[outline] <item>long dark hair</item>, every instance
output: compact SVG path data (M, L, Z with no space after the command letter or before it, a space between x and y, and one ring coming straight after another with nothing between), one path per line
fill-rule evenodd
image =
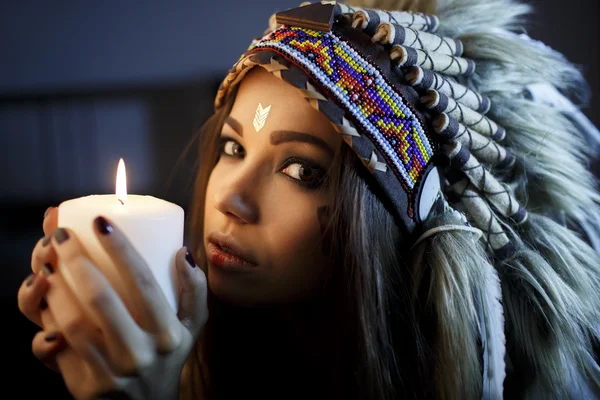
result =
M328 398L390 399L399 396L424 398L417 390L430 390L429 386L417 380L429 375L426 371L425 352L426 346L417 344L419 340L413 316L416 302L409 298L414 294L409 290L410 270L405 263L406 251L402 244L402 232L369 183L368 172L350 148L343 145L330 172L330 188L332 195L332 211L330 215L331 249L334 261L332 278L328 282L324 294L313 301L321 303L317 308L332 313L322 321L322 330L336 339L330 351L326 374L330 373L329 380L321 390L326 390ZM248 322L255 326L259 323L272 324L269 313L252 310L244 310L222 303L209 292L209 319L184 370L181 397L221 398L234 385L239 385L244 378L233 376L232 366L239 365L245 349L239 348L240 336L235 327L244 328ZM231 96L229 103L207 121L200 132L199 161L192 209L190 216L190 243L200 267L206 272L206 258L203 242L203 231L205 196L209 176L218 159L217 139L235 96ZM247 382L246 390L260 384ZM309 308L315 304L308 303L300 306Z
M529 218L518 231L505 226L519 248L515 257L495 264L487 257L481 241L473 241L471 232L446 230L433 235L411 251L384 205L377 197L359 160L343 145L339 158L339 168L331 173L332 209L333 276L326 291L330 296L317 299L328 304L331 318L325 321L323 329L339 335L339 341L329 349L332 374L328 398L386 399L391 398L481 398L483 382L482 338L506 342L506 368L486 368L486 373L506 374L504 390L508 397L525 397L529 389L561 394L568 385L564 367L569 364L590 375L589 355L598 351L598 333L592 333L600 308L600 257L567 222L576 223L584 215L598 213L599 196L593 175L585 167L589 158L580 129L552 107L514 96L514 84L543 80L562 90L580 92L583 87L580 73L558 54L516 37L492 36L489 29L513 30L530 7L511 0L492 2L465 1L445 4L438 11L444 36L461 38L478 63L472 86L490 96L494 105L489 113L507 130L507 146L518 156L515 170L504 180L515 189L519 201L527 205ZM216 398L241 381L222 366L233 365L240 354L228 349L227 329L250 315L246 312L225 307L209 294L210 317L183 372L181 398ZM229 104L204 124L191 221L192 247L202 268L206 270L203 240L204 196L208 178L218 158L215 142L233 101L232 95ZM462 224L446 215L432 213L423 229L445 224ZM481 320L489 317L477 311L495 310L506 319L504 324L494 317L499 326L481 327ZM427 1L398 0L393 8L400 9ZM244 382L255 388L272 384L266 381ZM262 319L247 319L256 325L270 323L267 315ZM354 0L347 3L361 5L362 0ZM547 127L559 127L549 135Z

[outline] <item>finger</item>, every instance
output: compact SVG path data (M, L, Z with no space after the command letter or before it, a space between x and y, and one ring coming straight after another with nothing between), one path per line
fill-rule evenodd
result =
M101 244L121 274L124 283L130 293L135 293L141 300L139 304L145 320L149 324L148 329L162 337L168 342L178 340L178 330L181 326L178 321L162 290L146 262L133 246L121 230L116 227L111 221L103 217L97 217L94 222L94 229Z
M18 292L18 306L20 311L31 321L39 327L43 327L41 316L41 308L42 300L48 289L48 282L45 278L45 274L41 273L35 274L31 274L21 285Z
M177 269L180 285L179 309L178 316L183 325L186 326L195 339L208 319L207 296L207 283L205 274L196 264L193 257L185 246L177 252L176 259L176 271Z
M55 331L51 332L43 331L39 331L34 337L32 341L32 351L35 357L37 358L50 369L59 372L59 369L56 360L57 353L63 349L66 344L61 334Z
M48 309L51 313L58 331L62 334L67 344L77 353L87 361L100 363L102 361L97 358L99 353L106 354L106 352L97 326L91 321L66 283L61 273L54 268L49 268L46 277L50 286L45 297L48 305Z
M97 361L91 363L89 359L85 359L71 349L68 348L58 353L56 358L58 366L64 382L67 389L74 399L98 399L97 394L107 390L115 389L118 379L112 372L108 363L101 354L97 353ZM98 350L92 348L92 353Z
M149 358L154 352L149 351L150 343L148 336L136 323L125 305L104 274L87 258L77 253L69 254L67 250L63 251L59 250L60 263L59 269L65 281L87 315L102 331L107 349L115 365L123 373L133 373L141 366L149 365L153 360Z
M39 240L34 247L31 258L31 267L33 272L37 274L42 269L43 265L49 263L56 266L56 253L54 247L50 245L52 237L49 235L47 235Z
M47 332L59 332L59 327L56 322L52 313L48 306L46 299L43 297L40 307L41 321L42 325L42 329ZM64 345L67 346L67 344Z
M58 208L54 207L49 207L46 211L44 216L43 225L43 231L45 235L49 235L56 229L58 222Z

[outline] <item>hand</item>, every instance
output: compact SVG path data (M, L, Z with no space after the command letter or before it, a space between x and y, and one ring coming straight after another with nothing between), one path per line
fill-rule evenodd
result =
M44 297L48 288L48 282L43 267L43 260L49 260L52 265L56 265L56 257L53 248L49 246L51 235L57 227L58 214L56 207L49 207L44 216L43 229L45 237L39 240L34 249L31 259L31 265L33 272L22 284L18 293L18 302L19 308L24 315L44 330L37 333L32 342L32 349L35 356L51 369L58 372L58 368L55 358L57 352L64 348L65 344L64 338L56 331L57 327L51 313L47 308L47 303Z
M130 398L176 398L181 369L208 316L206 304L206 280L202 270L193 267L186 261L185 248L178 251L176 264L181 288L179 313L175 316L147 265L114 224L109 221L113 231L106 236L96 230L99 240L119 270L128 295L137 300L140 314L133 317L124 300L100 271L90 260L73 231L66 229L56 229L46 250L36 248L32 257L32 268L36 273L38 285L43 288L42 280L47 282L46 301L54 324L68 346L56 353L55 360L69 390L77 399L88 399L107 393L121 393ZM20 293L19 298L30 299L19 304L35 304L39 295L30 294L44 291L25 284L19 292L29 290L29 296ZM21 307L23 313L35 322L37 317L30 307ZM47 263L55 267L54 272L47 275L38 272ZM33 342L34 352L38 356L39 344L38 334ZM46 327L45 310L41 314L41 324Z

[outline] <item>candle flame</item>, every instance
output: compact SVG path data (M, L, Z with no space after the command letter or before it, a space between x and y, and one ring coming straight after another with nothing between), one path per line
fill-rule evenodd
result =
M126 171L125 164L123 159L121 158L118 165L116 180L116 196L118 201L123 205L125 205L127 201L127 192Z

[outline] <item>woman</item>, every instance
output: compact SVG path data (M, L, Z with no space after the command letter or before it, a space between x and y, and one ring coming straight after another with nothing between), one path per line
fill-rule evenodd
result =
M578 72L557 53L515 32L528 7L511 0L457 0L438 4L402 1L394 13L326 2L310 4L273 16L265 35L255 41L229 72L216 97L216 111L203 128L193 213L191 251L180 250L177 261L181 292L178 316L171 313L149 271L111 221L100 216L96 222L98 237L123 273L123 283L108 282L86 257L73 232L56 227L56 209L49 212L44 223L46 233L32 253L33 272L19 291L20 310L43 329L33 340L33 352L48 365L59 370L74 397L185 398L236 398L241 395L286 398L589 398L600 393L598 337L600 257L586 241L585 228L599 211L600 198L594 178L586 168L587 151L582 131L550 105L536 102L532 83L581 94L585 86Z

